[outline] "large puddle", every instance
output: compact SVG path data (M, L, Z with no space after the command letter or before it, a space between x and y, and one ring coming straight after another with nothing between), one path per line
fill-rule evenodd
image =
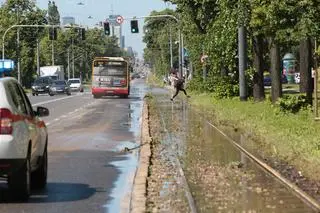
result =
M166 143L172 141L170 146L177 154L180 158L184 168L188 182L194 197L199 212L257 212L261 213L282 212L302 213L317 212L310 208L307 204L302 201L281 183L275 179L254 163L245 155L236 148L218 131L208 124L205 117L191 110L184 101L176 100L172 104L167 95L157 95L157 105L161 114L165 121L166 127L170 133L170 139L165 139ZM239 143L244 142L245 138L239 135Z

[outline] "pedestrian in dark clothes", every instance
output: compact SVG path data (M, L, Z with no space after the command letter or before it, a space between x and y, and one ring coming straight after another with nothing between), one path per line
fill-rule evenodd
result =
M174 98L178 95L179 91L183 91L185 95L189 98L190 98L189 94L188 96L184 88L185 79L184 77L182 78L175 78L177 77L174 78L176 91L175 93L170 100L173 101Z

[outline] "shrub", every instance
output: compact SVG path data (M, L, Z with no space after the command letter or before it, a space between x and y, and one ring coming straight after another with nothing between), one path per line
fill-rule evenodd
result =
M190 90L202 93L203 92L205 92L212 93L214 97L219 98L228 98L236 96L239 94L239 85L235 82L233 81L231 77L227 76L228 77L214 76L209 76L205 81L200 77L196 77L192 79L192 80L188 82L187 87Z
M296 113L300 111L302 109L307 109L310 105L305 95L284 95L283 97L279 99L276 103L277 106L279 106L280 111L285 112Z

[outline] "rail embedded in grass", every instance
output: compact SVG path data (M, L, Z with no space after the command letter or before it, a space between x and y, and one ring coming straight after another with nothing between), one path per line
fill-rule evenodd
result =
M284 160L301 170L304 175L314 180L320 180L320 172L315 172L320 170L320 164L318 160L320 156L319 135L320 124L314 121L311 112L307 110L302 111L296 114L286 113L282 113L274 106L267 102L255 103L250 101L246 102L241 102L237 99L233 100L228 99L220 100L216 100L208 94L197 96L193 95L191 101L191 105L205 108L205 111L210 112L218 122L227 123L249 133L260 140L265 146L264 154Z

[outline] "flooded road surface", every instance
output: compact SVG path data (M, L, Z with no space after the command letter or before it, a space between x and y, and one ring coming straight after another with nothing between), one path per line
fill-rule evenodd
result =
M84 213L93 212L97 213L114 212L129 212L132 183L138 163L138 149L128 153L122 151L125 147L130 148L138 146L140 142L140 121L143 103L143 98L146 92L146 87L144 81L134 81L129 99L114 97L95 99L89 94L80 95L73 98L51 101L46 97L49 101L43 99L44 106L53 112L47 119L49 133L48 156L48 184L45 190L38 191L34 189L28 202L23 203L12 200L10 193L7 189L5 184L0 184L0 213L7 213L62 213L73 212Z
M166 149L170 149L179 157L197 208L197 212L239 212L280 213L284 212L297 213L302 213L317 212L301 200L286 187L236 148L218 131L207 122L204 111L202 115L195 112L188 107L185 100L177 99L172 103L169 96L162 91L154 89L153 93L156 99L155 103L159 113L164 121L162 131L168 130L168 134L163 134L163 139L162 143L167 143Z

